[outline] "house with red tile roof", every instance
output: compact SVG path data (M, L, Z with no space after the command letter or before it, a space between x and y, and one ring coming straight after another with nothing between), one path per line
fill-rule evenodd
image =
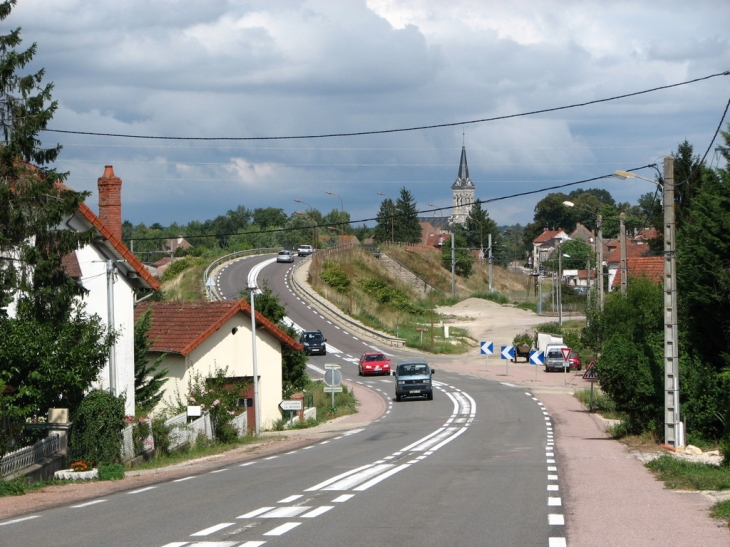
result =
M147 359L152 362L163 353L167 354L162 366L168 369L164 401L175 401L179 397L184 400L187 394L188 383L197 373L205 378L214 376L216 369L226 369L228 377L253 381L253 358L251 324L251 308L246 300L234 301L196 302L142 302L135 309L135 320L139 319L146 311L151 310L151 325L148 336L152 343ZM271 427L281 416L278 406L282 399L282 346L300 351L303 347L261 314L255 313L258 382L260 402L260 423L263 428ZM248 424L255 424L254 406L249 409ZM253 397L251 389L244 397Z
M84 298L87 313L97 315L114 327L117 337L111 351L109 363L102 371L95 387L106 389L113 388L117 394L126 394L125 412L129 415L134 414L134 306L139 299L160 288L160 283L122 242L121 192L122 180L115 175L112 166L106 166L102 177L98 178L99 212L98 217L84 202L80 205L76 214L65 223L68 228L78 231L95 230L98 236L89 244L64 257L63 261L67 274L74 278L86 288L88 293Z
M608 271L608 286L612 288L617 273L620 269L620 258L621 254L619 240L613 240L607 245L608 249L608 253L604 255ZM633 240L626 238L626 253L627 263L629 259L648 256L651 252L649 245L642 243L635 243Z
M571 238L561 227L556 230L551 230L545 227L540 235L533 240L532 265L534 270L538 271L541 263L549 259L557 246L558 241L564 242Z
M651 281L659 284L663 283L664 277L664 260L662 256L645 256L643 257L637 257L627 258L627 273L628 279L641 277L645 277ZM611 287L613 289L621 286L622 273L619 268L612 282Z

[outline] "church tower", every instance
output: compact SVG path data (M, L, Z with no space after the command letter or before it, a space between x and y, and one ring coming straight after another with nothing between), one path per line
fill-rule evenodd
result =
M449 224L466 224L468 214L475 200L475 186L469 177L465 148L463 144L461 155L459 170L457 178L452 187L452 201L453 207L451 216L449 218Z

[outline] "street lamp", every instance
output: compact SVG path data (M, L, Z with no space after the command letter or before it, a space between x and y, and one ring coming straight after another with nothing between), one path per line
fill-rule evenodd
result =
M316 228L317 224L313 212L313 207L309 204L303 201L298 199L294 199L295 202L303 204L308 206L310 210L310 217L312 221L312 246L315 250L317 247L317 237Z
M385 197L390 201L391 207L391 213L390 217L391 221L391 243L394 244L394 221L395 207L395 203L393 199L389 196L381 192L377 192L378 195Z
M650 182L662 188L664 220L664 349L665 403L665 444L675 448L684 445L684 432L680 418L679 376L678 328L677 305L676 259L674 194L674 157L665 156L663 168L663 186L654 180L639 176L631 172L618 170L614 174L621 179L636 178Z
M440 208L439 208L435 205L430 203L426 204L431 207L432 207L438 211L435 212L438 212L440 218L442 217L442 213Z
M599 309L603 309L604 292L603 281L603 247L602 224L603 220L601 214L595 213L597 218L596 227L596 240L595 248L596 256L596 280L598 291L598 301ZM592 211L576 206L572 201L564 201L563 204L568 207L582 210L588 212L593 213Z
M258 438L260 431L260 413L259 390L258 377L257 354L257 337L255 313L255 294L258 289L255 284L252 284L247 287L250 292L251 323L252 335L252 360L253 372L254 394L255 434Z

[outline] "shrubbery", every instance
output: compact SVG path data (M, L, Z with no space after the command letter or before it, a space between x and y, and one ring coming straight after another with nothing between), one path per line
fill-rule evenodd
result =
M125 425L125 401L123 396L116 397L106 390L93 390L87 394L72 418L73 424L70 436L70 450L69 455L72 461L83 461L98 465L121 463L121 447L122 443L121 432Z

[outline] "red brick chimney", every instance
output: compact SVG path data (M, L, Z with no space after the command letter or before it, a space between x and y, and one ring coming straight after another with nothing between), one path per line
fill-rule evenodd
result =
M106 165L103 176L98 179L99 205L99 218L104 225L121 241L122 237L121 194L122 180L115 176L112 165Z

